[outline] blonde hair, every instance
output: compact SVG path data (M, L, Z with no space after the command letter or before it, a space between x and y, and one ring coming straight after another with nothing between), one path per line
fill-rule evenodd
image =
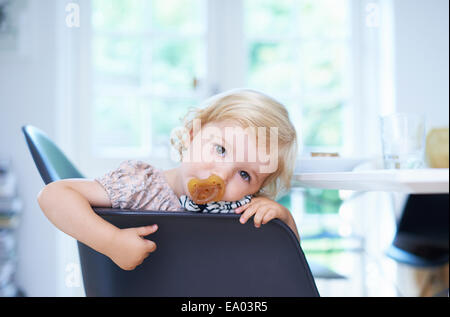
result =
M202 106L198 108L190 108L187 114L182 118L184 126L180 129L174 130L171 137L171 143L182 159L183 153L187 148L190 139L189 135L193 130L193 123L194 119L200 119L202 126L212 122L219 122L230 119L242 126L242 128L253 127L278 127L278 165L276 171L270 174L262 184L260 190L253 196L264 196L272 199L276 199L285 194L290 190L292 177L294 169L298 149L297 134L295 129L289 118L287 109L281 104L272 98L266 95L256 91L247 89L238 89L229 91L212 97L204 102Z

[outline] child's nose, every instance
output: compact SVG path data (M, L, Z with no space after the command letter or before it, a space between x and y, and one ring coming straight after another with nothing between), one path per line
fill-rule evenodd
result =
M225 185L227 184L232 174L232 169L228 168L221 168L219 169L215 169L212 173L212 174L216 174L218 176L224 181Z

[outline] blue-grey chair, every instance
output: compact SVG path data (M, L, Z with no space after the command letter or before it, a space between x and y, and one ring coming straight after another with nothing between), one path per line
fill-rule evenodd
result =
M449 262L449 194L411 194L408 197L402 212L395 237L386 253L389 257L401 263L424 268L441 266Z
M78 242L78 247L86 296L145 296L168 297L313 297L319 296L313 277L297 238L287 225L277 219L256 230L251 221L244 225L238 222L239 215L231 214L199 214L187 212L172 212L142 211L93 207L94 211L104 219L120 228L128 228L158 223L159 230L148 238L157 243L157 250L133 271L122 270L107 257ZM83 176L49 138L39 129L29 125L22 127L28 146L37 168L45 184L61 179L70 178L83 178Z

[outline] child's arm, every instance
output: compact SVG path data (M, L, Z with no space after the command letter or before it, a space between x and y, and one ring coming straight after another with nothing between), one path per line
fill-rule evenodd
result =
M131 270L141 263L148 255L156 249L155 243L142 237L157 231L156 227L151 226L126 229L120 229L104 220L94 212L91 206L102 207L111 207L111 202L104 188L94 180L76 179L66 179L53 182L44 187L39 193L37 198L42 211L53 224L62 231L99 252L109 257L122 269Z
M265 224L271 220L277 218L281 220L287 224L294 233L300 242L300 239L296 224L291 214L287 208L280 204L275 201L265 197L256 197L251 200L251 202L234 210L238 214L243 212L240 221L242 224L246 223L249 218L254 215L254 220L255 226L259 228L261 224Z

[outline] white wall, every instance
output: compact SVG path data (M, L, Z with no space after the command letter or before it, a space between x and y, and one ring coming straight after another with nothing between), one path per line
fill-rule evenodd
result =
M396 88L396 106L398 112L412 112L425 113L428 121L428 127L441 126L448 126L449 119L449 0L394 0L395 30L395 66Z
M57 277L54 273L57 269L57 232L40 210L36 200L36 196L43 184L26 146L23 134L20 129L22 125L32 124L46 131L51 137L55 136L54 116L56 107L55 100L55 62L56 58L55 43L55 13L53 1L40 1L30 0L22 14L23 27L20 31L26 49L21 52L4 54L0 55L0 158L11 158L18 181L18 190L24 204L22 219L18 232L18 258L19 264L17 278L20 285L25 291L28 296L57 296Z

